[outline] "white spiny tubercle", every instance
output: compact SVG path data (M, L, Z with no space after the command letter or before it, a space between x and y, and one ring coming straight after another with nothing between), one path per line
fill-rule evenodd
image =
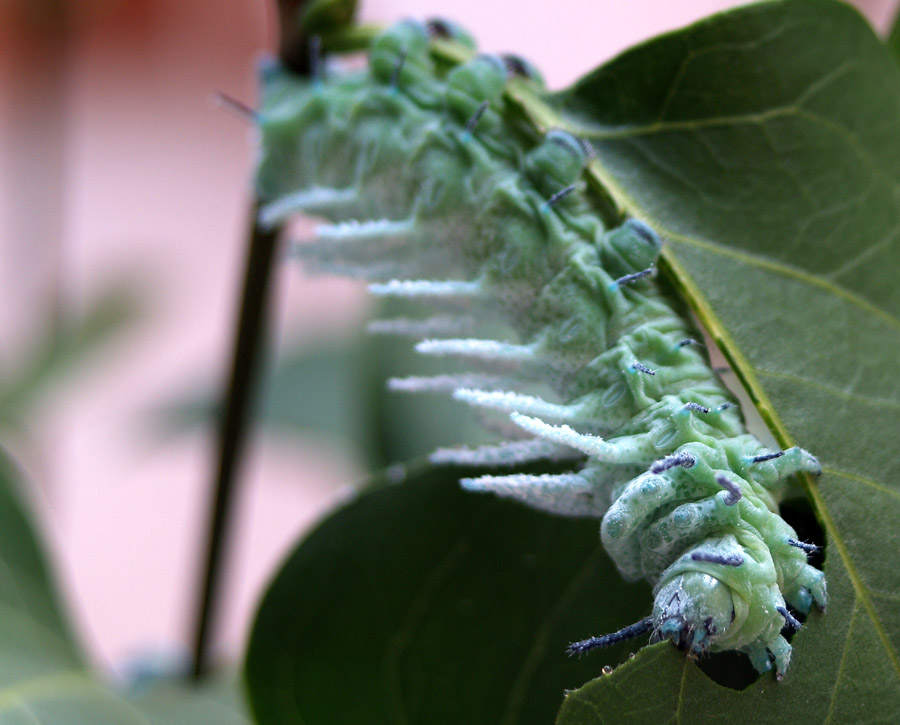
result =
M614 462L620 462L620 455L615 445L598 436L579 433L567 425L556 426L548 424L539 419L518 413L512 413L510 417L513 422L530 433L558 444L568 446L603 461Z
M458 339L423 340L415 346L416 351L422 354L436 356L456 356L492 360L497 360L514 362L531 360L535 358L535 352L533 347L508 343L487 339L462 339Z
M474 384L488 386L502 384L501 378L473 373L469 374L454 374L430 376L412 376L401 378L390 378L387 383L389 390L397 392L452 392L462 387Z
M353 188L340 189L321 187L313 187L284 196L273 202L263 205L260 210L258 217L260 225L265 228L271 228L284 221L295 214L307 213L339 205L352 203L357 197L357 191Z
M468 388L461 388L452 393L455 399L474 405L509 412L516 412L559 420L573 420L578 418L578 408L574 406L562 405L549 402L537 397L509 391L491 391Z
M441 315L423 319L398 318L374 320L368 324L367 331L372 334L395 335L418 338L445 335L458 335L474 329L475 321L473 317L450 315Z
M467 490L479 492L491 492L502 497L512 498L532 507L563 515L583 517L601 518L607 507L594 496L594 487L588 479L577 473L553 474L536 475L516 474L505 476L484 476L477 478L461 479L460 484Z
M376 296L388 296L409 298L420 297L471 297L479 295L483 289L480 282L465 281L399 280L392 280L386 283L370 284L368 290Z
M476 466L515 465L540 460L559 460L573 457L573 452L569 449L541 439L527 439L529 440L511 441L494 445L486 445L473 448L464 447L456 448L439 448L429 456L431 462L436 465L448 464L466 466Z
M409 234L413 227L413 222L408 220L397 221L383 220L352 221L342 222L335 224L325 224L316 226L315 233L317 239L337 241L390 238L405 236Z

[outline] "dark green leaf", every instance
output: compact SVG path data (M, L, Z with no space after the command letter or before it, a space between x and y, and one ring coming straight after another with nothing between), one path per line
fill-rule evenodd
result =
M804 721L883 722L900 720L900 548L895 537L900 516L900 381L896 363L900 355L900 71L884 46L852 8L825 0L762 3L719 16L637 47L597 70L553 100L567 127L587 137L598 152L596 172L626 210L653 223L668 240L665 256L668 271L733 364L781 443L810 448L822 461L826 473L808 489L828 537L826 567L832 600L826 616L815 615L795 641L795 661L785 681L777 686L766 676L742 695L717 687L665 649L646 655L570 697L560 722L587 722L584 713L595 710L611 721L627 722L626 697L633 703L649 691L682 721L716 718L744 722L801 717Z
M630 623L636 601L645 607L650 597L645 584L625 585L599 547L597 523L553 517L492 497L463 492L456 481L466 470L442 469L415 474L402 484L369 491L325 520L291 555L265 595L252 632L245 672L252 710L260 723L527 723L549 723L566 689L627 657L627 645L578 661L564 656L568 642Z
M317 34L334 32L350 24L356 12L357 0L311 0L300 6L299 15L299 22L305 34Z
M900 62L900 10L898 10L895 15L893 23L886 39L886 43L896 59Z

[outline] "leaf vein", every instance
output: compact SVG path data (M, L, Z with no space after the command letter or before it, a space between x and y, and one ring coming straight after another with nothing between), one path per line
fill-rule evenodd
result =
M787 373L768 370L756 367L756 371L762 376L784 380L816 389L847 400L874 407L887 408L900 411L900 401L882 398L876 398L855 393L802 376Z
M893 490L874 480L867 477L830 467L823 467L823 472L838 476L844 477L854 481L868 486L894 498L900 499L900 492Z
M896 676L900 681L900 659L894 649L868 595L868 591L863 583L829 510L816 486L810 485L808 489L814 503L822 518L826 530L830 535L839 555L843 562L858 598L862 604L890 661Z
M855 603L841 651L841 657L835 677L829 704L829 708L824 722L827 723L831 722L832 717L836 701L836 694L840 683L844 668L855 622L858 611Z
M843 299L852 305L880 318L893 327L900 331L900 319L850 291L842 287L804 271L764 257L739 250L706 240L681 234L670 230L663 230L668 238L686 245L704 249L717 254L735 259L745 264L766 270L822 289Z
M540 625L534 636L532 646L523 661L511 688L507 701L504 715L500 722L507 723L520 722L521 708L528 690L528 685L547 648L549 631L559 620L584 585L602 557L601 551L596 549L593 555L586 560L574 575L549 614Z

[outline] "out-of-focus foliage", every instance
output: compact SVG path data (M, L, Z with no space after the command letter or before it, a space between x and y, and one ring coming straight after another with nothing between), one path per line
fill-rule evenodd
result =
M66 379L128 328L138 317L140 305L134 294L122 285L108 290L81 315L71 318L64 317L60 320L48 315L48 322L35 332L31 349L15 367L0 371L0 427L19 427L48 389Z
M41 543L20 494L21 476L12 461L0 450L0 634L0 722L66 723L92 725L99 723L206 723L220 725L238 725L246 722L234 688L214 683L194 691L181 684L161 682L158 687L151 685L138 694L116 690L89 669L64 614Z
M256 405L257 419L263 430L289 442L299 436L327 441L371 470L378 470L394 462L410 460L426 455L437 447L454 445L462 441L479 442L488 437L469 409L439 393L425 396L391 392L386 385L389 378L411 375L432 375L449 371L446 362L423 357L414 352L409 339L377 335L367 335L358 330L338 337L307 341L281 352L263 376ZM216 391L209 386L194 384L154 414L154 424L166 435L186 432L212 423L219 408Z

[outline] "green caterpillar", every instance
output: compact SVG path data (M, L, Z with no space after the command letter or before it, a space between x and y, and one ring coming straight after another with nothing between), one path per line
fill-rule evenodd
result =
M460 401L503 414L510 439L492 446L436 450L434 462L512 467L525 461L570 459L571 472L555 475L489 475L461 482L469 490L491 492L558 514L602 518L601 540L625 578L653 582L655 601L649 617L616 633L571 644L571 654L650 632L652 640L669 639L692 656L723 650L745 651L760 673L773 669L780 680L788 667L792 649L780 632L801 626L787 607L804 614L827 603L824 575L806 562L811 549L777 513L787 475L820 472L816 458L800 448L772 452L746 431L736 405L713 372L683 308L654 274L662 242L649 226L632 218L617 226L605 225L581 177L591 148L562 130L540 138L503 95L510 82L541 86L540 76L521 58L484 55L458 66L436 60L431 51L435 36L475 48L468 34L448 22L402 22L378 36L371 44L369 69L303 79L271 63L262 72L261 153L256 181L265 224L274 225L299 212L331 219L297 253L319 269L366 278L374 295L414 298L444 311L426 319L379 321L378 330L427 337L416 345L422 354L465 358L479 368L473 374L394 380L391 386L401 390L449 390ZM472 318L504 327L500 337L459 337Z

